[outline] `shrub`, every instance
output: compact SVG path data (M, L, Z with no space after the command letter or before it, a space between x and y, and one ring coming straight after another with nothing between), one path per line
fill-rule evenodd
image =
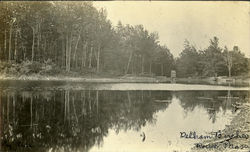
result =
M32 64L28 65L28 69L29 68L31 73L39 73L42 69L42 64L38 62L33 62Z
M29 67L32 63L31 62L27 60L28 61L23 61L20 65L20 72L21 74L25 74L25 75L30 73L31 69L30 71Z

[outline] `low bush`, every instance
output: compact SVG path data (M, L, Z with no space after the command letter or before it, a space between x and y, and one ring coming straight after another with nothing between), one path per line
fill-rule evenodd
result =
M3 74L11 75L15 76L24 75L38 74L45 75L51 75L60 73L60 71L61 69L54 64L51 60L49 60L43 63L37 62L32 62L28 60L27 60L20 63L10 62L0 62L0 73Z

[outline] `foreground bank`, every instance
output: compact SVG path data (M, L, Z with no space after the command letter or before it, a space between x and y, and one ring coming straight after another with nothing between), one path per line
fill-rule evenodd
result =
M245 99L246 103L244 103L241 105L232 105L235 106L235 110L240 110L237 115L233 118L232 119L231 124L226 126L224 130L217 132L216 137L218 138L214 138L211 140L205 141L201 143L195 145L193 149L194 152L204 152L208 151L221 152L221 151L226 152L249 152L250 146L250 119L249 121L250 115L250 104L249 99Z

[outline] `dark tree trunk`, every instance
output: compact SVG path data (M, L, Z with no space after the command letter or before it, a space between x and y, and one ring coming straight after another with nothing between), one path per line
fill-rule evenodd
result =
M15 34L15 44L14 55L14 59L17 63L18 58L17 53L17 37L18 31L16 31Z
M93 47L91 46L89 58L89 68L92 68L92 57L93 51Z
M64 39L61 40L61 46L62 44L61 48L62 46L62 54L61 63L61 67L64 67L65 59L65 46Z
M44 41L43 50L42 57L42 61L46 60L46 49L47 45L46 47L47 43L46 40L47 42L46 37L44 37Z
M162 68L164 68L162 63L161 66L161 74L163 77L164 73L164 69Z
M32 42L32 56L31 60L33 63L34 59L34 54L35 40L35 30L32 26L33 37Z
M12 50L11 52L12 47L11 49L12 42L11 44L12 38L12 25L10 25L9 38L9 54L8 61L10 62L11 58L11 54Z
M7 54L7 33L5 29L4 36L4 53ZM7 59L7 55L5 59L6 61Z
M82 53L83 51L82 55L82 59L81 68L86 67L87 51L87 41L83 46L83 50Z
M65 43L66 41L65 55L65 68L67 72L68 70L68 33L66 36Z
M151 76L152 73L152 62L150 62L150 66L149 69L150 67L149 72Z
M144 72L144 56L142 56L141 71L142 75Z
M37 57L38 55L38 60L40 60L40 35L41 37L40 28L40 23L38 23L37 26L37 55L38 53ZM53 49L53 51L54 51L54 50Z
M69 67L68 71L70 71L71 67L71 53L72 39L72 33L71 31L69 42L69 55L68 53L69 57L68 55L69 60L68 64L69 63L68 69Z

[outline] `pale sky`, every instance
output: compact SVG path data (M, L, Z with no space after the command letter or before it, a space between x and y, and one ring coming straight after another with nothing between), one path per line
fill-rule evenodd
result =
M98 8L106 8L108 16L114 26L118 23L119 20L124 24L136 25L141 24L148 30L151 32L157 31L159 35L160 44L167 46L175 57L179 55L183 48L183 43L185 39L189 40L191 44L194 44L199 49L205 49L209 44L209 39L215 36L219 37L219 45L224 48L226 44L230 50L235 44L240 47L241 51L245 53L247 57L250 57L250 2L208 2L210 1L203 2L191 1L187 2L183 1L134 1L97 1L93 4Z

